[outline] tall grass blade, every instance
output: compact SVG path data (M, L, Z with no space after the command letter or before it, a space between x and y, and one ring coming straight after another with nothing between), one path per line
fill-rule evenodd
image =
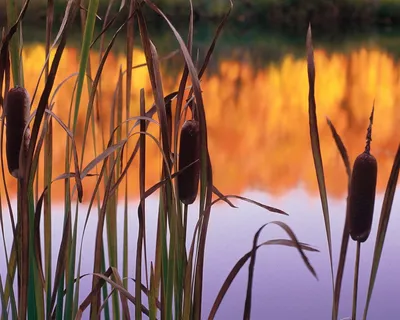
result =
M222 195L222 194L210 204L211 206L218 202L222 200L225 201L229 198L232 198L239 199L246 202L253 204L271 212L288 216L288 213L280 209L270 206L264 204L259 202L242 196L232 195ZM236 208L238 207L233 206Z
M69 231L71 227L71 219L69 214L66 218L66 220L64 224L63 229L62 237L60 247L58 251L58 255L56 267L54 276L53 289L51 296L50 310L53 310L56 300L58 293L58 299L63 299L60 296L60 287L62 293L63 286L64 272L66 265L67 261L67 256L68 244L70 240L70 235ZM58 303L59 310L62 311L62 306Z
M140 202L138 213L138 220L139 224L138 229L138 234L136 250L136 266L135 271L136 275L135 288L135 293L137 301L135 309L135 319L142 319L141 304L141 288L142 266L142 256L143 244L145 236L145 200L144 195L145 191L146 157L146 136L142 133L139 138L140 148L139 171L139 187L141 203ZM145 100L144 89L140 89L140 115L144 117L145 111ZM142 119L140 126L140 131L145 133L146 129L146 122Z
M133 50L134 46L134 20L133 18L135 10L136 1L130 1L129 8L129 17L133 17L128 20L126 27L127 27L126 46L126 64L127 68L126 73L126 95L125 99L126 117L128 119L130 118L132 83ZM125 182L125 193L124 220L124 234L123 261L123 282L125 287L128 288L128 284L127 280L128 274L128 249L129 245L128 240L129 235L128 226L128 186L129 176L127 171ZM129 134L129 126L127 123L126 130L126 136L130 135ZM126 146L126 154L129 154L129 142ZM144 123L144 129L143 131L141 127L141 132L146 130L146 122L142 122ZM124 5L126 4L122 1L120 9ZM142 113L139 115L144 116L145 114L145 110L143 110L143 115ZM129 163L126 161L126 165Z
M219 198L226 203L231 207L233 208L237 208L229 199L225 197L221 191L214 186L213 187L213 193Z
M7 203L14 238L9 261L7 258L7 274L6 283L4 291L4 299L7 304L10 296L13 309L16 309L14 295L14 289L13 284L18 262L17 251L17 238L16 225L14 220L14 216L6 181L3 150L4 140L4 132L5 124L4 126L5 111L4 104L7 100L7 96L10 88L10 64L8 46L9 48L9 41L16 29L16 26L10 29L7 35L3 35L2 45L0 55L1 55L0 66L0 93L3 98L2 90L3 88L3 78L4 80L4 101L2 98L2 116L0 137L1 139L1 144L0 153L2 177L4 188L4 192ZM21 278L18 277L18 284Z
M342 236L341 246L338 265L335 282L333 299L332 312L332 320L337 320L338 316L338 312L340 300L340 295L343 276L347 251L350 235L349 236L348 215L348 207L346 204L346 213L344 226ZM330 128L335 142L339 151L345 167L347 175L348 181L348 194L349 192L351 177L351 169L350 162L346 148L342 140L336 130L332 122L328 118L327 121Z
M112 287L120 293L136 306L136 298L129 293L122 285L115 282L108 278L112 275L114 275L112 268L111 267L103 274L93 273L93 278L100 278L96 283L96 285L85 299L80 306L77 314L75 319L82 319L82 315L85 310L91 303L91 299L98 294L101 288L105 283L109 283ZM149 311L146 307L142 305L142 313L147 316L149 315Z
M373 265L372 263L370 278L367 295L363 318L365 320L367 316L371 299L378 270L383 248L390 217L392 206L397 184L399 174L400 166L400 145L399 145L394 161L386 189L382 206L380 218L377 233L373 257Z
M214 319L217 312L227 292L237 275L241 269L252 256L253 250L251 250L239 259L228 275L220 289L211 309L208 319L210 320ZM264 246L275 245L293 247L297 248L298 250L314 252L320 252L316 249L315 249L307 244L296 242L298 240L278 239L273 239L275 240L270 240L257 245L255 248L255 251Z
M14 86L18 85L23 87L24 85L23 79L23 75L21 74L22 66L20 58L19 50L22 39L21 40L21 35L18 31L17 34L11 41L10 44L10 52L12 71ZM15 0L7 0L6 2L7 20L7 24L9 29L11 29L13 25L17 25L17 29L20 23L21 19L17 19L17 9ZM22 11L26 10L30 0L26 0Z
M131 318L129 309L128 304L127 298L124 294L120 294L120 297L122 309L122 318L126 320L130 320ZM113 274L115 279L115 283L122 288L124 287L120 276L117 269L113 267L112 266ZM136 299L136 303L140 303L137 301Z
M106 183L106 187L101 208L98 219L95 244L95 255L94 260L93 273L96 274L101 270L101 258L103 250L103 236L105 217L106 219L107 208L109 204L109 200L112 195L110 192L112 184L112 179L108 179ZM100 306L100 290L97 294L92 296L91 298L90 319L97 319ZM117 160L116 158L112 163L109 174L110 174L110 177L114 175L115 168ZM93 277L92 284L92 290L95 289L97 284L99 280L95 277ZM105 168L106 166L102 167ZM116 312L116 310L113 311Z
M78 79L74 112L73 123L73 128L72 130L75 135L80 102L83 88L83 83L85 78L85 74L89 57L90 44L91 44L96 19L97 9L98 11L99 0L90 0L88 9L86 22L83 37L81 49L79 69Z
M44 147L44 185L48 187L44 201L44 245L45 257L44 262L45 266L46 288L46 319L50 316L51 295L52 283L52 243L51 212L51 184L52 176L53 138L52 120L50 119ZM48 56L50 52L51 39L53 23L54 5L54 0L48 0L47 4L46 27L46 56ZM45 77L46 82L48 78L49 66L46 62Z
M315 92L315 69L313 47L312 40L311 25L309 25L307 35L306 45L307 49L307 68L308 72L309 94L308 98L309 108L309 122L312 151L320 196L321 200L326 232L329 254L331 272L332 286L332 290L334 290L334 277L333 273L332 250L331 230L327 194L325 182L324 170L323 166L320 146L316 111Z
M184 69L179 86L177 100L176 104L175 121L175 128L176 128L174 136L174 150L178 150L178 132L179 132L178 128L180 127L182 118L181 117L181 113L184 96L187 81L189 73L186 63ZM193 28L194 20L193 7L192 0L189 1L190 5L189 30L188 33L187 47L190 54L192 54L193 38ZM176 171L178 167L178 162L176 158L174 159L175 169ZM175 151L175 156L177 153Z
M256 233L253 240L253 247L250 254L249 272L246 297L244 311L243 319L248 320L250 319L251 309L251 305L252 291L254 271L255 265L256 255L258 244L258 239L261 232L269 223L268 223L261 226ZM275 224L279 226L287 232L296 248L297 248L306 266L315 278L317 278L316 273L302 249L301 246L292 230L285 223L278 221L274 222L271 222L271 224Z

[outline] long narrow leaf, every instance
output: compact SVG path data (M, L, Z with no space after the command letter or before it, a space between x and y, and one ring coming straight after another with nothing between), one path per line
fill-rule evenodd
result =
M309 120L311 144L315 168L318 184L324 219L329 252L330 266L331 270L332 290L334 287L334 279L333 270L332 251L331 230L327 194L325 182L324 170L321 153L320 146L316 111L315 90L315 69L313 48L311 28L311 25L309 25L306 44L307 50L307 68L308 72L309 94L308 98L309 108Z
M400 167L400 145L399 145L394 161L389 179L387 185L384 197L379 223L375 245L373 259L367 296L364 312L363 319L365 320L367 316L374 286L379 266L383 248L391 212L394 197L397 185Z

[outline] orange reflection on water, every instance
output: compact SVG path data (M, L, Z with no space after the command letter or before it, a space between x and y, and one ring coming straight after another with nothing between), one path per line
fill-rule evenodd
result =
M246 62L227 59L220 63L217 73L203 76L202 86L209 130L209 144L214 170L214 184L225 194L239 194L249 189L255 189L278 195L300 186L313 194L318 193L310 145L308 122L308 87L305 61L288 54L279 62L266 64L264 68L256 69ZM377 49L360 49L348 54L335 53L329 54L323 50L315 50L315 60L317 73L316 84L316 95L321 147L323 155L328 192L333 196L344 196L346 192L346 175L341 159L324 118L330 118L346 145L351 161L363 150L368 119L375 98L375 109L372 150L378 161L378 192L384 191L400 136L399 86L400 82L400 64L388 54ZM110 55L103 72L100 116L104 121L103 129L109 133L109 120L120 69L125 70L125 58L121 55ZM44 57L43 45L33 45L24 51L24 69L27 89L32 95L41 68ZM131 116L138 115L139 89L145 86L147 109L152 101L146 68L135 69L131 101ZM146 180L148 187L158 181L161 157L156 145L148 138ZM67 123L70 104L75 78L65 83L55 98L54 112ZM65 133L54 125L54 177L64 172ZM56 85L78 69L79 53L76 49L66 48L56 80ZM164 94L177 90L180 75L170 74L163 68ZM129 178L129 189L132 195L138 195L138 165L136 160L131 168ZM85 86L78 121L78 133L83 131L88 94ZM94 158L93 140L90 133L85 148L85 165ZM6 182L11 193L15 192L15 180L6 172ZM134 54L135 65L144 62L143 53L137 50ZM87 178L85 186L89 191L95 185L95 178ZM54 197L62 197L63 188L58 187L53 190ZM82 149L82 137L77 136L77 142L79 157ZM92 55L92 71L98 64L98 55ZM151 133L157 135L157 126L151 125ZM98 152L101 139L98 132L96 138Z

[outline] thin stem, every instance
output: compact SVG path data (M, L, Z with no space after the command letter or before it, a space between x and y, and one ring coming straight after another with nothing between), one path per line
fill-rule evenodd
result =
M352 320L356 320L357 302L358 282L359 267L360 253L360 247L361 243L358 241L357 240L356 258L355 265L354 280L353 299L353 305L352 316Z
M188 210L188 205L186 204L184 204L184 229L183 231L184 235L183 239L184 239L183 245L184 243L185 253L186 251L186 240L187 226Z

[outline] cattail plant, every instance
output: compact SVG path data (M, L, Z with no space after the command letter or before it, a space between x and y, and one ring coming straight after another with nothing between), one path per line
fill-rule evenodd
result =
M200 130L198 121L194 120L187 120L182 127L181 132L180 139L179 162L179 171L187 167L178 177L178 189L180 201L186 205L192 204L195 200L198 192L199 175L200 165L199 161L200 153Z
M6 131L6 153L9 173L16 178L20 178L22 175L22 169L20 165L20 154L22 150L23 155L21 159L23 161L29 146L30 136L29 126L24 133L24 130L29 120L30 104L30 100L29 95L25 88L17 86L8 92L5 108L6 124L7 122Z
M370 152L370 146L372 139L372 128L374 111L374 107L371 113L369 126L367 131L365 151L356 158L354 164L351 179L348 203L349 232L353 240L357 242L354 282L352 319L356 320L357 297L358 277L360 253L360 245L368 239L371 229L373 218L374 207L377 176L377 162L375 158Z

